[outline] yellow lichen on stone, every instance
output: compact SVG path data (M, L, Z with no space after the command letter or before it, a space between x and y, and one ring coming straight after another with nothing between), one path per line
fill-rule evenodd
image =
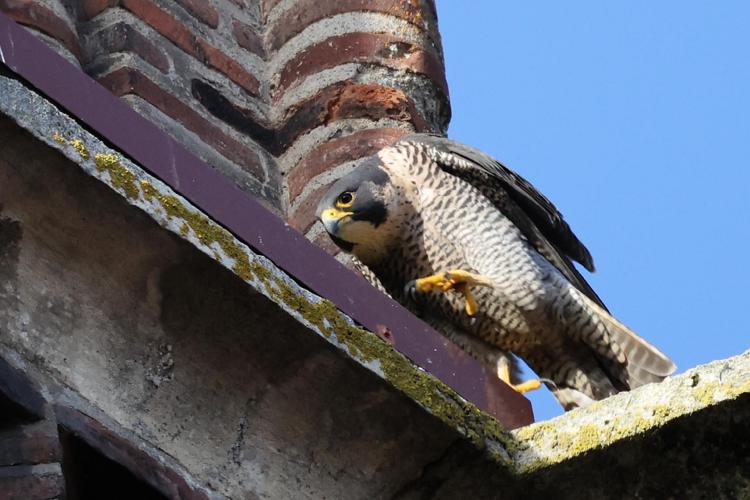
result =
M254 266L255 276L263 276L269 294L297 313L326 337L334 336L338 344L343 345L352 357L366 364L376 361L385 378L396 387L446 423L461 431L479 447L487 449L488 441L493 441L506 448L512 440L499 423L462 398L450 388L417 367L374 334L347 321L333 303L324 299L316 303L309 300L291 287L282 279L273 275L266 269L261 270ZM506 462L508 458L500 453L489 453L497 461Z
M562 430L555 420L534 424L514 431L513 436L519 440L514 451L522 453L527 450L533 450L532 455L544 449L548 455L534 457L534 459L523 462L517 467L517 472L526 473L608 446L616 442L642 433L658 426L671 419L679 409L664 405L659 405L652 408L649 418L633 414L624 414L615 416L601 423L586 423L576 426L571 430Z
M235 263L233 267L234 272L245 280L252 280L254 276L247 253L238 245L233 235L201 213L188 209L178 197L170 194L161 193L148 180L140 180L140 189L144 199L150 202L157 201L169 219L175 218L182 221L179 232L185 237L191 230L200 243L205 246L210 247L215 244L223 251L224 255L233 259Z
M87 160L90 158L90 154L88 150L81 139L73 139L67 143L76 150L79 154L83 160Z
M733 388L733 397L737 397L744 394L750 393L750 380L748 380L748 381L738 386Z
M592 424L589 424L580 426L577 433L571 437L572 439L569 448L572 454L579 454L603 446L607 440L607 436L606 429L600 429L600 427Z
M514 473L529 473L614 444L620 441L634 438L657 429L677 419L720 403L750 393L750 371L741 366L729 368L716 362L713 367L678 376L658 384L651 384L627 393L620 394L566 414L549 421L535 424L511 432L516 439L515 447L510 448Z
M738 386L734 386L722 384L716 382L704 383L698 386L693 389L691 395L704 406L708 406L718 401L735 398L750 391L750 381Z
M652 413L653 420L655 424L669 420L673 414L676 410L676 408L673 408L668 405L661 404L663 405L658 405L653 408Z
M153 187L152 183L145 179L140 179L140 186L143 193L143 196L146 201L150 201L154 198L158 196L159 192Z
M242 279L263 287L268 295L289 309L295 311L325 337L334 336L338 344L344 346L351 356L366 364L375 362L387 380L447 424L461 431L478 446L487 449L491 456L500 461L507 461L507 453L496 451L512 445L512 440L498 422L461 397L453 390L416 366L373 333L354 325L328 300L312 301L257 260L252 259L231 233L201 213L186 206L179 197L162 192L146 179L138 179L134 172L124 165L116 155L100 153L94 156L95 167L100 173L107 172L112 186L123 192L129 199L142 199L150 203L156 203L166 214L167 220L176 219L181 221L178 231L185 237L192 233L202 246L211 249L210 254L220 261L225 256L234 260L232 269ZM494 443L495 451L489 450L488 443Z
M83 160L90 160L90 155L89 151L81 139L73 139L69 141L65 139L63 135L58 132L54 132L52 136L52 140L57 143L64 146L68 145L77 151L80 156Z
M712 404L715 400L716 392L719 387L719 385L715 383L705 383L693 389L692 396L703 405L708 405Z
M96 167L99 172L108 172L112 186L120 190L130 199L137 199L141 193L136 183L136 175L128 168L123 165L115 154L103 153L97 153L94 158L94 162Z
M515 435L521 442L533 442L541 440L542 437L549 436L550 432L555 432L557 431L546 422L539 423L523 427L515 431Z
M120 166L120 162L118 157L114 154L108 153L99 153L95 155L95 164L98 171L101 172L108 171L113 168Z

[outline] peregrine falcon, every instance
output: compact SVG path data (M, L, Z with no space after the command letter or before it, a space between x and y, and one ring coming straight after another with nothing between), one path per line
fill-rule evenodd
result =
M594 270L592 257L551 202L527 181L485 153L446 138L422 133L405 137L366 160L352 172L334 183L319 204L317 214L334 242L358 262L366 278L478 357L494 350L502 357L510 353L523 359L545 383L566 410L598 400L618 392L661 380L676 369L668 357L614 318L571 261L576 261L589 271ZM511 363L505 361L498 370L499 377L522 393L541 386L539 379L513 385Z

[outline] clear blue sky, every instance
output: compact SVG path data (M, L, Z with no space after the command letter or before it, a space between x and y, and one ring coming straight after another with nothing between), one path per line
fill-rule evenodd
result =
M680 372L697 365L738 354L750 348L750 263L750 35L750 1L620 1L530 2L437 0L453 113L449 136L485 150L534 183L555 203L593 255L598 271L587 278L617 317L674 358ZM538 421L562 413L547 390L530 395Z

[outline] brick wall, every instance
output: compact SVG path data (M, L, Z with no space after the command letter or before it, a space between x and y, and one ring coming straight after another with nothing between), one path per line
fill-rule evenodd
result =
M27 500L64 498L64 482L61 466L61 454L56 424L48 419L37 422L12 426L0 426L0 497L4 500Z
M192 151L290 221L292 225L323 245L327 243L311 212L328 184L351 168L356 159L371 154L409 131L445 131L450 114L434 3L425 0L0 0L0 10L34 31L53 48L179 140Z
M0 500L24 500L64 498L64 482L61 465L62 453L58 437L57 424L53 418L45 418L45 402L36 390L35 386L19 372L0 359ZM8 230L7 226L1 229Z

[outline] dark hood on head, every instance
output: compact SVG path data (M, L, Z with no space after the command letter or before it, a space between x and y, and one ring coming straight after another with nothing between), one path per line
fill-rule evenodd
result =
M342 192L357 192L357 199L352 207L355 212L362 208L360 216L370 212L368 208L376 202L373 189L366 189L369 182L375 186L383 186L389 182L389 178L386 172L381 168L379 160L375 155L365 160L351 172L335 182L329 189L320 201L316 210L318 216L326 209L335 207L335 200ZM368 217L366 218L376 224L382 223L385 219L385 207L382 207L381 213L373 213L374 219ZM355 220L365 220L354 216Z

